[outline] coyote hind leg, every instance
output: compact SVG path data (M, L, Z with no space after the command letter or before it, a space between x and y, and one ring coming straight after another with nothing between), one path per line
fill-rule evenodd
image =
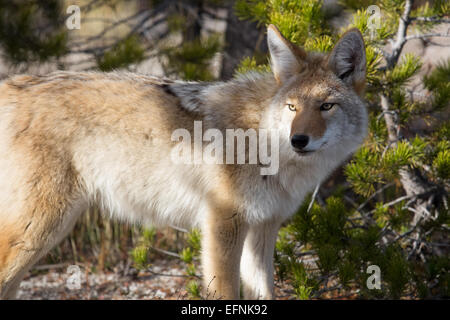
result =
M32 229L33 221L27 231L22 228L21 224L18 220L16 223L2 224L0 228L0 299L14 299L20 283L23 277L31 265L37 261L44 254L44 241L34 241L38 237L33 237L33 233L37 233Z
M63 211L51 214L47 212L45 216L35 213L25 224L23 220L19 220L12 223L2 224L0 220L0 299L14 299L22 279L29 268L41 258L55 245L67 235L73 227L78 217L82 212L80 206L77 205Z

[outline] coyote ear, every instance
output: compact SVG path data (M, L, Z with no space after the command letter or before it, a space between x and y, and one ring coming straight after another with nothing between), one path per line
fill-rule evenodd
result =
M351 29L344 34L335 46L328 59L328 66L336 75L346 83L354 87L355 91L359 94L363 92L366 80L366 62L365 47L363 37L358 29Z
M267 31L268 45L271 61L271 66L276 80L279 84L284 82L292 76L300 71L300 64L298 58L304 58L306 54L303 50L297 47L287 40L274 25L269 25Z

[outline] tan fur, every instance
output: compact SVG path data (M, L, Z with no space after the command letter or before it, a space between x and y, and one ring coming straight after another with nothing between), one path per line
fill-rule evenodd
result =
M303 63L307 58L308 57L306 52L301 48L295 45L288 41L274 25L269 25L268 29L274 32L281 41L294 53L300 68ZM274 74L277 83L280 85L282 81L277 73ZM296 69L295 68L294 72L298 72L300 70Z
M342 48L331 58L319 54L309 53L291 44L272 26L274 32L269 36L281 38L272 43L280 52L295 56L292 68L277 60L276 52L271 52L273 62L278 64L280 75L250 73L224 83L196 83L176 82L132 73L58 72L43 76L15 76L0 84L0 298L12 298L27 270L70 231L78 216L92 203L100 205L115 218L154 226L175 225L183 227L199 227L202 231L202 259L205 295L213 299L239 299L239 279L241 274L245 299L273 298L273 253L278 229L295 211L309 192L358 147L365 135L367 124L367 116L364 105L351 86L338 79L330 64L339 66ZM229 128L277 130L280 134L280 170L274 175L260 176L260 164L198 165L172 163L170 155L177 142L170 139L175 129L184 128L194 136L194 121L202 121L203 129L214 128L224 131ZM307 134L321 143L310 156L299 156L290 146L290 136L296 133ZM341 104L336 109L325 114L319 111L320 104L332 98ZM289 99L299 107L295 115L284 108ZM294 68L298 71L294 74L282 74Z
M310 110L308 111L298 112L292 123L291 130L292 135L297 134L305 134L310 135L314 137L321 137L326 129L326 125L324 120L320 114L317 110Z

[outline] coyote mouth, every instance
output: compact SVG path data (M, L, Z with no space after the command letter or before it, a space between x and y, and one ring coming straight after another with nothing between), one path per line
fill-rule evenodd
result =
M314 150L304 150L294 149L294 153L295 152L301 156L304 156L314 153Z

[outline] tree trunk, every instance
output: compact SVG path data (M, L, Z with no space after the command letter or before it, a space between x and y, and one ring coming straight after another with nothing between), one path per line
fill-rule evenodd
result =
M416 196L425 193L428 188L428 184L423 180L419 174L408 168L401 168L399 171L401 185L405 191L407 196ZM400 127L397 122L395 111L390 110L390 104L387 96L382 93L380 96L382 110L388 133L388 141L391 147L396 147L398 142L401 138L400 131ZM415 212L413 220L413 225L416 225L417 223L427 212L425 207L426 203L422 200L417 200L415 207L416 212Z
M264 30L258 30L256 23L247 21L242 21L235 15L234 10L233 3L228 5L228 14L226 31L225 36L225 46L223 54L223 65L221 74L221 78L224 80L230 79L233 75L235 69L243 58L249 56L253 56L257 51L265 53L267 52L267 47L265 39L266 39Z

